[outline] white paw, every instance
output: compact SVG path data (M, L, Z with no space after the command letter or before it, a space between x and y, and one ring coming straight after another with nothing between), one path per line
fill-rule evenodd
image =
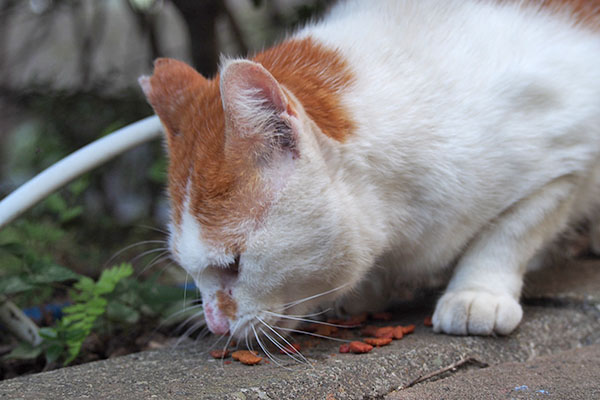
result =
M507 335L515 329L521 320L523 312L519 303L509 295L496 295L483 291L465 290L445 293L438 302L432 320L435 332L443 332L458 335L490 335L494 333L502 335Z

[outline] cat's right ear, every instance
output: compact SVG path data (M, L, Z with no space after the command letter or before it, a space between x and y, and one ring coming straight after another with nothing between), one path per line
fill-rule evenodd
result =
M208 82L203 76L184 62L168 58L159 58L154 63L154 70L153 75L140 77L138 81L147 99L165 127L169 138L177 136L182 132L184 120L183 116L190 112L191 106L197 93Z

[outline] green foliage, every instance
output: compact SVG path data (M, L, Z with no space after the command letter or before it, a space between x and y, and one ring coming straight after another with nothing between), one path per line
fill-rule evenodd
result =
M40 335L44 340L43 346L45 350L46 358L49 363L56 361L60 357L65 356L64 365L71 363L78 355L84 340L89 336L97 319L106 312L108 303L106 296L113 292L119 282L133 273L133 267L129 264L122 264L103 271L97 282L87 277L81 277L70 293L70 297L74 300L74 304L63 309L64 316L54 327L40 328Z
M0 258L4 262L0 264L0 279L0 294L13 294L35 290L53 283L77 279L80 276L69 269L55 263L47 257L38 257L26 246L19 243L11 242L0 244L0 256L3 252L6 257Z

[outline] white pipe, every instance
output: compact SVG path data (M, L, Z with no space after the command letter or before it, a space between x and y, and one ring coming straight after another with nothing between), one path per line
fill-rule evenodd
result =
M151 116L120 129L89 144L49 167L0 201L0 228L9 223L38 202L79 176L104 163L116 156L136 146L161 136L162 132L162 127L157 116Z

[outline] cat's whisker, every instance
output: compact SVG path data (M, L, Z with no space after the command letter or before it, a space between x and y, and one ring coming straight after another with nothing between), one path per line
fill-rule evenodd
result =
M342 339L318 334L306 331L289 328L280 327L276 327L276 329L277 329L285 331L297 333L304 334L308 335L336 341L345 342L351 342L348 340Z
M314 313L308 314L299 315L289 314L285 314L288 316L302 318L314 317L317 316L322 315L332 310L332 308L330 307L322 311Z
M360 326L358 325L347 325L335 324L322 321L296 317L283 314L276 313L268 311L264 311L264 312L282 319L287 319L297 321L306 322L323 325L342 328L352 328Z
M164 254L169 252L168 248L162 247L158 247L160 248L156 248L146 251L145 251L137 255L129 260L129 263L134 263L139 259L147 255L158 252L162 252Z
M168 235L171 233L166 230L162 229L143 224L139 224L141 225L136 225L137 227L150 230L153 231L163 234Z
M204 311L205 310L201 309L197 312L196 312L188 317L181 325L189 323L192 320L198 318L199 322L201 321L205 323L205 320L202 318L204 316ZM203 319L199 319L200 318L201 318Z
M263 345L255 328L252 324L251 327L257 342L267 357L277 365L285 369L289 369L276 360L276 359L267 348L267 347Z
M182 314L193 310L198 308L202 308L204 304L195 304L197 305L192 305L188 307L186 307L180 310L173 313L166 318L164 319L163 323L164 323ZM189 317L183 322L182 323L184 324L188 322L189 322L190 318L195 318L199 316L199 314L196 314Z
M202 309L201 311L190 316L183 321L178 328L179 329L180 329L185 326L192 321L196 319L199 321L194 324L194 325L199 323L206 324L206 323L203 317L204 313Z
M165 250L153 259L136 274L138 278L148 270L154 266L163 262L169 259L168 252L168 250ZM172 263L170 263L159 273L162 274L166 268L172 265Z
M335 288L301 299L288 303L284 304L283 309L284 310L288 309L299 304L324 296L339 290L349 285L350 283L351 282L347 282Z
M282 340L286 345L290 346L290 348L293 347L291 343L272 327L268 323L258 316L256 318L264 325ZM310 363L301 352L296 353L301 357L303 361L312 366ZM295 357L290 354L289 354L291 357L295 359ZM299 359L298 362L300 362Z
M143 245L150 244L165 244L167 243L163 240L145 240L147 241L143 241L132 244L125 247L115 253L105 262L104 267L105 267L111 263L114 259L124 252L132 248Z
M261 333L266 337L284 354L291 358L296 362L300 364L304 364L305 362L297 358L291 353L288 351L286 351L284 346L283 346L274 338L267 332L263 329L259 328Z
M205 321L201 321L194 324L189 328L188 328L184 334L180 336L175 345L177 348L181 342L187 338L189 338L189 335L197 330L201 327L205 325Z

